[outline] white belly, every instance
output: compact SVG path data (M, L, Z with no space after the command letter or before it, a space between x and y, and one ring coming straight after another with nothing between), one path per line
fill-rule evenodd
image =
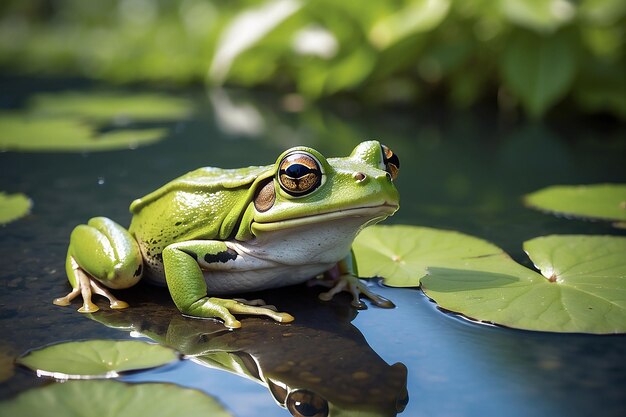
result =
M275 288L302 283L328 270L350 253L351 244L365 222L361 216L353 218L343 218L313 226L310 225L263 233L263 236L246 242L226 241L227 246L238 253L236 259L225 262L206 263L200 258L198 262L203 272L209 295L230 294ZM152 274L151 280L156 283L165 284L165 278L162 273Z
M239 256L234 261L221 264L200 265L205 270L204 275L209 293L219 294L237 292L254 291L263 289L274 288L302 283L328 270L350 253L351 245L363 222L362 218L345 218L317 225L313 229L309 226L265 233L263 237L246 242L226 242L229 247L237 252Z

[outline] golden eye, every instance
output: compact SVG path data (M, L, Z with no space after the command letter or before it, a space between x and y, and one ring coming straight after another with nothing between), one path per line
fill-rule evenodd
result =
M384 166L385 164L385 170L390 174L392 181L396 181L400 167L400 162L398 156L390 149L386 146L381 144Z
M288 155L280 162L278 174L279 184L284 191L293 196L303 196L313 191L321 184L322 176L322 172L319 162L310 154L301 151L297 151Z

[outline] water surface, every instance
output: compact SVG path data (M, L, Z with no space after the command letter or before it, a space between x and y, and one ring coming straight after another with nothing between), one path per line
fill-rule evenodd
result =
M521 247L523 240L546 234L626 234L605 223L558 218L524 208L520 196L548 185L626 182L626 128L609 121L558 118L550 124L514 122L489 109L455 112L435 108L389 112L359 110L348 103L306 108L302 113L285 111L278 96L255 94L191 91L177 94L194 101L195 113L187 120L151 122L147 125L169 128L167 137L157 143L136 149L94 153L0 153L0 190L26 193L34 202L31 215L0 228L0 321L3 331L0 349L15 354L56 341L98 338L131 338L130 334L77 313L78 304L67 308L54 307L50 300L68 291L63 265L68 238L73 226L101 214L128 226L130 202L177 176L201 166L237 167L272 163L285 148L300 144L312 146L328 156L345 156L362 139L380 139L402 159L398 185L401 195L401 209L388 223L411 224L457 230L493 241L521 262L530 265ZM404 364L408 370L407 385L410 399L403 416L620 416L626 413L626 337L546 334L475 324L440 311L419 290L382 288L378 291L398 304L395 310L372 308L358 313L350 309L348 297L341 297L329 306L316 302L302 310L302 322L313 329L329 322L342 324L325 332L358 341L358 350L372 360ZM218 398L236 416L288 416L288 412L277 405L265 385L191 360L177 365L124 377L128 381L168 381L200 389ZM89 84L39 80L3 79L1 107L18 109L29 96L43 89L94 88ZM12 378L0 384L0 397L5 398L29 387L48 382L18 368ZM315 300L315 290L298 288L264 294L280 307L298 296ZM162 290L144 286L119 294L132 302ZM318 345L310 345L310 357L332 360L333 350L325 350L320 358ZM153 304L168 304L167 293Z

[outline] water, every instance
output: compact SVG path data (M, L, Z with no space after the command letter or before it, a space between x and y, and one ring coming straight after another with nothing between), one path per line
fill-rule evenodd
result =
M236 416L288 416L257 377L243 377L215 368L217 358L204 356L202 350L220 343L250 352L244 341L254 341L266 374L293 386L304 383L279 366L288 357L310 372L336 369L320 383L309 377L310 387L333 386L337 396L350 390L341 377L350 372L328 364L347 364L355 375L377 375L373 387L387 387L403 376L388 365L400 362L408 369L407 386L410 400L402 416L620 416L626 414L626 337L535 333L475 324L437 310L419 290L379 288L380 293L396 302L396 310L371 309L356 313L342 297L332 303L317 302L314 289L288 289L262 294L265 298L296 315L298 326L288 331L295 341L316 340L286 353L284 340L273 344L253 330L276 332L276 340L285 337L285 328L263 321L250 320L248 333L221 335L213 322L206 322L207 329L184 330L189 323L180 321L163 290L147 286L120 293L141 312L143 308L163 314L153 321L133 318L134 314L117 315L112 323L104 310L94 321L70 308L53 307L50 300L67 292L63 261L71 228L95 215L105 215L127 226L130 220L129 203L173 178L201 166L235 167L272 163L285 148L298 144L310 145L328 156L344 156L361 140L375 138L385 142L402 160L398 185L401 195L401 209L389 222L457 230L493 241L522 263L530 265L521 247L523 241L540 235L574 233L626 235L607 224L554 217L524 207L521 198L524 194L552 184L579 184L626 181L626 128L611 121L573 120L558 115L551 124L529 124L505 119L489 109L453 113L439 108L384 113L370 109L359 110L349 103L336 103L295 113L282 109L280 98L265 94L187 92L183 95L194 101L197 110L189 120L146 124L169 127L169 135L158 143L137 149L94 153L0 153L0 190L25 193L35 202L31 215L0 229L0 321L3 331L0 351L12 355L56 341L98 338L131 338L130 333L109 326L126 322L166 343L196 352L196 360L124 377L129 381L161 380L198 388L218 398ZM19 107L27 96L40 89L67 89L67 83L43 80L3 79L2 107ZM27 388L47 382L22 369L15 369L13 377L0 384L0 397L5 398ZM72 82L71 88L92 88L87 84ZM172 328L183 333L172 339Z

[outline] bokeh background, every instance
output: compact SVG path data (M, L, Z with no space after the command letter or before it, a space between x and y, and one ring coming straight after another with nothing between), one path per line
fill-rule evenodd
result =
M623 120L626 116L626 69L624 51L626 4L623 0L391 0L376 1L294 0L249 1L163 0L4 0L0 5L0 69L31 75L78 76L118 83L141 83L162 82L178 85L200 84L256 87L290 93L288 105L296 108L307 102L340 95L364 105L427 105L436 100L462 109L483 102L536 119L558 110L583 114L604 114Z

